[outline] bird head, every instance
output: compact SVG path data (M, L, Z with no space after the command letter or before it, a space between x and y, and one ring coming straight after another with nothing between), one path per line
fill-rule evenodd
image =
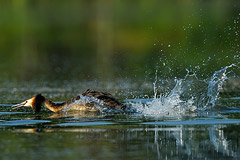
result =
M37 94L37 95L27 100L26 100L23 102L12 106L12 109L17 109L23 107L32 107L33 111L36 113L40 112L42 104L43 103L45 99L41 94Z

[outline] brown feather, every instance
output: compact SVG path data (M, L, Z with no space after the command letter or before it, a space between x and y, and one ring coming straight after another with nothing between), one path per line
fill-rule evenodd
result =
M110 93L99 91L89 89L87 90L83 93L82 94L83 96L92 97L96 98L100 100L106 105L112 108L120 109L124 109L127 107L121 103L113 97Z

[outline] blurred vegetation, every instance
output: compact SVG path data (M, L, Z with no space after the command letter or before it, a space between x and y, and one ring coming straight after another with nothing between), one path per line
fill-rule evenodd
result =
M127 77L132 78L143 78L154 77L155 70L158 69L159 75L163 77L183 77L186 73L186 68L193 72L197 72L200 76L205 77L224 66L234 63L239 63L239 34L240 0L201 0L197 1L191 0L176 0L172 1L162 0L117 0L113 1L101 0L70 0L66 1L62 0L0 0L0 78L19 79L37 79L41 78L56 79L106 79L123 78ZM235 71L239 74L239 70Z

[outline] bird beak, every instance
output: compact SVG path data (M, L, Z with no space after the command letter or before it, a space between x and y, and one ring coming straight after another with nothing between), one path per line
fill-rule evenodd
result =
M12 109L16 109L26 106L27 102L28 101L25 101L23 102L12 106Z

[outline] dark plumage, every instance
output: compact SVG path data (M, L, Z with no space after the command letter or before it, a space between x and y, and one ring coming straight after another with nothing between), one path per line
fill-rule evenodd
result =
M106 105L112 108L119 109L124 109L127 107L121 103L114 98L110 93L104 92L88 89L89 90L87 90L81 95L89 97L93 97L100 100Z

